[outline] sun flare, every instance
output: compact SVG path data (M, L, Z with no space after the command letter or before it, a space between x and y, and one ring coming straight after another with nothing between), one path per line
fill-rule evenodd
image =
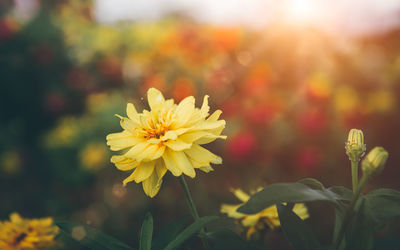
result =
M293 24L308 24L317 23L321 18L321 8L315 0L291 0L286 2L285 9L285 20Z

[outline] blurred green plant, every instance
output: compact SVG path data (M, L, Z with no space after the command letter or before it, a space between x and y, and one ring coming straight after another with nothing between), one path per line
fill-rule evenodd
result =
M363 196L361 193L367 181L382 171L388 157L388 152L381 147L374 147L367 155L362 162L363 175L360 181L355 183L354 192L342 186L335 186L327 189L317 180L309 178L301 180L296 183L289 183L273 184L254 194L250 198L245 204L238 208L239 212L247 214L255 214L272 205L277 204L279 217L283 231L294 249L339 249L366 250L374 248L374 236L377 230L374 226L374 222L380 224L400 214L400 192L390 189L377 189ZM314 232L308 228L307 224L292 211L294 203L314 201L326 202L335 208L335 221L332 240L332 244L327 246L321 246ZM350 130L349 139L346 149L353 167L359 167L358 163L365 149L362 132L358 130ZM352 158L352 150L356 151L356 157ZM352 174L357 174L357 171L351 170ZM289 203L283 206L282 203ZM354 144L357 148L353 148Z

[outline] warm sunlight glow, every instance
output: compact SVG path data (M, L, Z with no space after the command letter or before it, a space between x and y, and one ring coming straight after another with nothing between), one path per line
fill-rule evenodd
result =
M313 0L291 0L286 2L285 11L285 19L286 21L296 25L310 24L317 23L322 17L321 13L322 11L317 1Z

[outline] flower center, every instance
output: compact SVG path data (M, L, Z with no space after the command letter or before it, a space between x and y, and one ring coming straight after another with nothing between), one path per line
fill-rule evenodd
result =
M164 112L160 112L157 114L148 113L143 115L142 123L143 127L141 128L143 136L146 139L150 139L154 138L159 139L171 128L171 125L174 119L174 115L171 111L168 111Z

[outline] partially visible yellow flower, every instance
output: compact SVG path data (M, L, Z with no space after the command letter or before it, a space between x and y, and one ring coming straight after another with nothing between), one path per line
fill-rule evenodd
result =
M126 171L135 169L132 174L122 182L125 186L130 181L141 182L146 195L153 197L159 192L163 177L168 169L175 177L184 174L194 178L196 174L195 169L197 168L205 172L213 171L211 164L221 164L223 159L199 145L210 143L218 138L227 138L220 135L225 126L225 120L217 120L222 112L218 110L209 116L208 96L205 95L201 109L195 107L195 98L191 96L184 99L179 104L175 104L173 99L165 100L161 92L154 88L150 88L147 93L148 102L151 110L143 110L143 113L138 113L133 104L127 103L127 117L118 116L121 120L121 126L124 130L119 133L114 133L107 136L107 143L111 150L117 151L127 149L123 155L114 155L111 159L118 169Z
M105 145L102 143L97 142L92 142L85 146L83 150L81 151L80 156L81 163L86 169L95 171L99 169L105 165L107 153L107 149Z
M237 198L243 202L237 205L233 205L223 204L221 207L221 213L226 213L230 217L239 220L244 227L249 227L246 235L249 240L252 234L259 230L264 229L266 224L269 228L273 229L277 227L280 227L280 223L277 209L275 205L273 205L263 210L256 214L244 214L236 211L237 209L249 200L250 196L246 193L239 189L231 190ZM293 211L303 220L309 217L308 211L306 206L302 203L298 203L293 207Z
M36 249L44 247L54 247L55 243L54 238L59 233L59 228L53 224L52 218L34 219L25 219L21 217L18 213L12 213L10 216L10 221L0 221L0 249L9 250Z

